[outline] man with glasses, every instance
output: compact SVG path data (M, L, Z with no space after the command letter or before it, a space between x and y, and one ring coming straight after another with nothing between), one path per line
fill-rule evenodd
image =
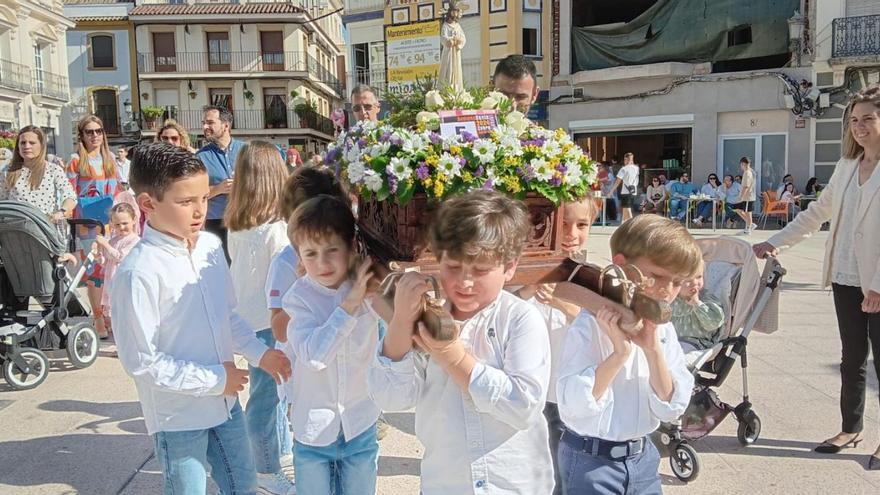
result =
M682 221L687 213L688 201L691 194L694 194L695 190L693 186L689 183L689 174L685 172L680 176L678 181L674 182L667 187L670 194L670 203L669 212L671 217Z
M377 122L380 109L380 104L376 95L376 91L369 86L362 84L354 88L351 95L352 110L357 121L368 121Z
M205 230L218 235L221 239L224 252L229 263L230 261L227 244L227 230L223 226L223 218L228 200L228 196L232 188L236 158L244 143L232 138L231 133L233 114L225 107L209 105L203 108L203 119L202 123L204 136L209 143L198 151L197 155L205 165L208 172L210 188Z

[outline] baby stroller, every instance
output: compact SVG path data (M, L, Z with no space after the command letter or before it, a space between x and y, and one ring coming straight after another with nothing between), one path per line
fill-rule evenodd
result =
M708 435L732 412L738 423L737 438L744 447L758 440L761 430L761 420L755 412L749 399L747 350L748 338L752 330L770 333L777 329L778 321L777 306L780 282L786 271L775 258L768 259L760 277L757 262L749 243L731 236L699 240L705 264L704 279L706 291L722 303L726 319L713 346L703 349L683 344L686 360L695 377L695 388L688 408L682 417L674 423L661 425L658 431L660 442L668 448L672 471L680 480L686 482L694 480L699 475L700 464L696 450L688 443ZM743 385L742 402L735 406L722 402L713 388L722 384L735 365L740 356Z
M49 362L44 350L65 349L70 363L76 368L87 368L98 358L99 337L92 325L89 312L79 297L76 288L89 267L95 263L94 255L90 254L72 278L60 258L68 249L68 241L40 210L29 204L13 201L0 201L0 306L0 363L4 377L11 388L18 390L34 389L45 380L49 370ZM93 220L70 220L71 225L94 225L103 233L103 226ZM36 300L42 309L32 310L30 304L31 297ZM71 237L71 252L75 240Z

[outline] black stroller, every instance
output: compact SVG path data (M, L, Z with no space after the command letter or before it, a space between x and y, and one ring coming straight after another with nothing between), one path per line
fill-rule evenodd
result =
M51 351L65 349L70 363L77 368L87 368L98 358L99 338L93 326L87 306L80 300L76 289L85 273L96 261L91 253L72 277L59 257L68 251L68 241L55 224L51 223L41 211L29 204L13 201L0 201L0 306L0 363L5 378L10 387L16 390L34 389L45 380L49 370L49 362L44 350ZM103 225L94 220L70 220L71 226L82 225L96 226L103 234ZM31 297L38 303L40 309L32 309ZM74 251L75 240L70 236L70 251Z

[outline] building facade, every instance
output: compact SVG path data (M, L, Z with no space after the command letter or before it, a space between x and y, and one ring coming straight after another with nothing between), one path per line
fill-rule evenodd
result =
M77 24L67 32L67 57L69 65L70 89L70 101L63 113L67 136L75 136L75 124L84 116L94 114L102 119L110 146L137 143L140 133L135 117L138 107L137 77L135 59L133 29L127 15L134 7L134 2L117 2L113 0L68 0L64 9L65 15ZM62 157L73 152L73 139L66 139Z
M73 27L73 22L63 16L63 4L58 0L0 0L0 130L16 130L27 125L35 125L43 128L47 135L49 153L59 153L59 144L64 138L61 132L62 110L69 100L67 72L67 56L65 31Z
M233 134L240 139L257 138L267 139L282 147L296 146L305 151L318 150L333 138L333 127L328 117L342 102L343 88L338 75L342 29L340 19L341 7L332 2L221 2L188 4L139 2L129 16L134 27L142 132L145 137L153 136L164 118L176 118L198 142L201 138L202 107L209 104L225 106L234 113Z
M646 171L643 181L652 173L663 173L674 178L686 170L698 186L705 183L709 173L739 175L739 158L748 156L756 171L759 191L775 190L786 173L794 174L798 182L806 182L811 169L809 116L803 110L799 80L810 78L810 68L798 67L789 49L789 21L801 6L799 0L739 1L719 1L711 13L691 7L692 0L615 2L609 1L583 2L560 0L554 16L554 30L559 33L557 70L550 85L550 126L568 129L594 159L620 163L624 154L631 151Z
M462 0L458 4L463 16L460 23L468 41L461 52L464 82L467 87L488 85L498 61L511 54L524 54L534 61L538 70L538 82L541 89L549 88L553 63L551 0ZM345 0L345 14L343 18L348 34L348 82L350 87L359 84L367 84L383 92L387 89L385 27L438 19L442 19L449 3L441 0ZM543 107L536 105L535 120L544 121Z
M813 140L811 164L813 168L810 174L825 182L830 177L841 154L842 117L850 95L868 85L880 82L880 2L873 0L839 0L826 2L811 1L808 11L808 23L815 27L806 47L807 56L812 55L812 65L814 72L814 85L822 94L817 117L812 124Z

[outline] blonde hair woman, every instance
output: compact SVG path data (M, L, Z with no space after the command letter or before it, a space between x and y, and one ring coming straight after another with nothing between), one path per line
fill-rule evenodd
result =
M68 177L74 187L78 200L76 216L99 221L106 225L109 221L109 212L115 196L121 191L116 161L108 146L102 120L96 116L91 115L82 119L77 125L78 153L68 166ZM95 320L95 328L101 338L106 338L108 334L101 309L104 275L103 265L95 264L86 275L87 291ZM80 241L82 248L80 255L84 258L91 250L98 231L94 227L78 226L76 234Z
M841 389L840 406L842 418L841 431L814 449L821 453L836 453L844 448L857 445L862 439L866 386L866 364L869 351L873 349L875 373L880 376L880 307L880 223L880 172L876 172L880 161L880 85L875 84L857 93L851 100L844 115L843 144L843 157L838 161L833 174L818 200L814 201L785 228L767 241L753 247L757 256L775 255L778 249L791 246L818 231L823 223L830 221L830 230L826 243L823 286L832 286L842 348L840 371L841 375ZM880 469L880 447L868 460L868 469Z
M233 286L238 303L237 312L256 332L256 336L272 349L275 345L264 288L273 258L288 245L287 225L282 213L282 197L288 173L281 155L274 145L266 141L254 140L244 146L238 155L235 165L235 178L225 212L224 223L228 231L228 245ZM279 410L279 400L274 379L259 368L249 366L251 381L250 396L245 413L251 446L261 488L274 493L288 493L290 485L281 471L279 446L283 444L284 450L290 452L292 440L285 438L279 443L279 431L289 431L285 409Z
M184 127L174 119L166 119L156 136L156 142L164 142L187 150L193 153L197 152L191 145L189 136Z

